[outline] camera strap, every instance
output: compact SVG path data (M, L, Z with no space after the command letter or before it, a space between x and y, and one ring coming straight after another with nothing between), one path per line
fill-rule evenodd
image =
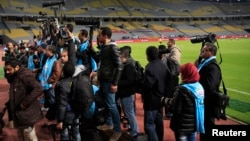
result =
M217 46L220 59L220 61L218 61L219 66L222 62L222 58L221 51L220 52L218 41L216 41Z

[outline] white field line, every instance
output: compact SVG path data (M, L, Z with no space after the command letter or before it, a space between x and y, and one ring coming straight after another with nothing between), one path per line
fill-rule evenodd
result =
M236 90L237 89L227 88L227 90L228 90L242 94L247 95L249 95L250 97L250 93L242 91Z

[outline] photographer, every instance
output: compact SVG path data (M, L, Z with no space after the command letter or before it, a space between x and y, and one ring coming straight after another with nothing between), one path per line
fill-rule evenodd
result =
M2 61L6 61L15 59L16 58L18 54L18 50L15 49L12 42L8 42L7 45L7 51L6 49L2 57ZM4 77L7 79L8 83L12 82L13 78L13 77L6 73L6 71L4 68Z
M56 47L57 45L57 50L58 58L62 57L61 56L61 53L64 48L68 48L69 63L70 62L71 62L76 65L76 61L75 44L75 39L72 33L73 31L73 25L71 24L66 24L65 26L60 28L58 33L57 34L57 42Z
M214 102L213 95L216 91L219 91L219 88L222 77L221 71L219 65L218 65L216 60L217 48L214 44L210 42L206 42L203 46L199 57L202 58L201 61L197 67L200 75L200 79L199 81L202 85L204 87L205 93L205 97L204 101L205 107L205 122L204 120L205 128L205 134L201 134L200 136L200 140L203 141L208 141L209 139L209 133L212 129L215 124L214 106Z
M84 72L86 72L86 74L90 74L92 71L96 71L97 69L97 65L95 61L92 57L90 51L89 53L89 48L90 44L88 38L88 31L84 29L82 29L78 35L78 37L80 41L80 43L78 47L77 48L76 54L77 60L77 65L83 65L88 69Z
M18 54L18 50L15 49L13 43L9 42L7 44L7 51L6 49L3 55L2 60L3 61L4 61L16 58Z

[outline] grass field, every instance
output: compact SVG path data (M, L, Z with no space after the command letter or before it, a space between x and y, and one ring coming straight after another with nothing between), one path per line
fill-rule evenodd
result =
M228 39L218 40L219 50L217 54L217 60L220 61L219 53L222 57L222 62L221 67L225 84L227 88L228 94L231 97L229 106L227 109L227 115L249 124L250 124L250 86L249 88L250 80L250 75L246 72L250 72L250 39L237 39L232 40ZM176 45L180 47L182 51L181 64L189 62L194 62L194 60L198 58L198 55L201 47L201 43L196 44L192 44L189 40L185 41L176 41ZM119 46L128 45L132 46L132 57L135 59L140 61L143 66L145 66L147 62L145 53L146 47L153 45L153 46L157 46L160 44L157 42L146 42L144 43L127 43L119 44ZM166 44L166 42L163 43Z
M243 122L250 124L250 86L249 88L250 80L250 75L246 72L250 72L250 39L236 39L232 40L228 39L222 39L218 41L219 50L217 54L217 60L220 61L220 57L219 56L221 52L222 58L222 62L221 67L224 81L228 91L228 95L230 96L230 101L229 106L226 111L228 115ZM182 64L189 62L194 62L194 60L198 58L198 55L201 47L201 43L193 44L187 40L185 41L176 41L176 45L182 50L181 63ZM157 42L146 42L144 43L119 43L118 46L120 47L124 45L130 45L132 48L132 57L135 59L140 61L144 67L147 63L145 52L146 48L151 45L156 46L160 44ZM0 78L4 78L3 77L2 67L0 73ZM163 43L166 44L166 41Z

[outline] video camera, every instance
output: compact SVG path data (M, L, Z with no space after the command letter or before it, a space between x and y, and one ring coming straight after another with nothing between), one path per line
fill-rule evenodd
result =
M35 21L39 22L43 22L42 23L39 27L41 28L43 37L44 39L52 35L55 31L56 27L54 21L56 21L52 18L48 18L44 17L43 18L39 18Z
M46 38L50 36L54 36L57 32L57 36L64 39L70 38L69 37L68 33L64 25L60 26L57 18L48 18L42 17L44 18L39 18L35 21L39 22L43 22L42 23L40 27L42 29L43 37ZM59 30L58 34L57 31L57 30Z
M196 35L191 37L190 39L191 43L196 44L194 43L199 43L204 42L202 43L207 42L211 42L212 43L216 42L216 34L212 33L210 33L206 35Z
M89 41L91 45L89 46L92 46L93 32L95 28L99 28L101 26L101 22L100 19L96 18L97 19L93 18L76 18L75 20L75 24L78 25L85 25L90 27L89 34Z

